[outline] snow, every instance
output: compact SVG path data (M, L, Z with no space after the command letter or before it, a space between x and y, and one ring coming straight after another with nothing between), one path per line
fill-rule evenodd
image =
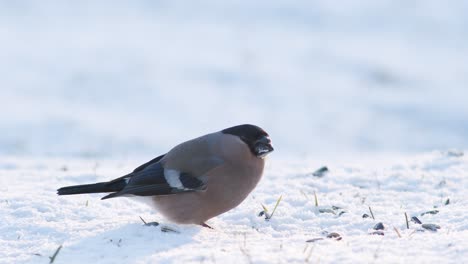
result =
M418 153L447 148L468 148L467 127L468 68L467 1L345 1L221 1L206 0L193 2L173 1L82 1L71 3L32 0L19 3L1 2L0 7L0 103L5 111L0 112L0 153L28 155L79 155L83 156L144 155L148 158L171 147L177 142L242 123L255 123L268 130L281 152L289 155L315 153L318 148L323 155L341 152L405 152Z
M390 263L459 263L468 258L467 178L468 158L451 149L468 150L468 62L467 1L332 1L328 0L266 1L83 1L75 2L26 0L0 2L0 252L0 263L46 263L61 244L55 263L217 263L282 263L286 262L355 263L383 262ZM57 187L112 179L165 152L179 142L242 123L257 124L268 131L275 147L260 185L241 206L210 221L215 230L172 224L144 204L127 198L100 201L100 195L59 197L54 194ZM439 231L428 231L413 223L406 229L405 212L427 224L440 225ZM283 198L270 221L258 216L263 204L272 210L280 194ZM369 234L380 221L385 227L384 236ZM331 169L322 178L311 174L324 165ZM143 226L139 216L149 222L158 221L160 226ZM362 217L370 206L376 219ZM174 229L179 233L161 231L161 226ZM342 240L326 237L335 231ZM420 214L437 209L437 214ZM314 191L320 206L315 206Z
M445 152L433 152L417 156L402 156L383 161L376 158L349 165L341 162L323 164L310 160L270 159L263 179L255 191L237 208L209 221L214 230L197 226L172 224L148 206L128 198L121 198L102 201L99 194L61 197L55 196L55 189L61 186L107 180L121 175L137 165L136 161L105 159L96 163L87 159L29 159L7 158L0 162L0 173L2 197L0 212L0 263L47 263L59 245L64 245L56 258L56 263L191 263L210 262L237 263L241 262L262 263L289 262L354 263L358 262L411 263L457 262L468 258L468 204L466 195L468 160L466 156L450 156ZM441 228L436 231L425 230L419 225L411 222L406 230L405 211L410 217L417 216L424 224L438 224ZM270 221L258 216L263 204L271 211L280 195L282 199ZM311 173L322 165L327 165L330 171L322 177L315 177ZM383 236L370 234L378 221L384 224ZM157 221L160 226L144 226L139 216L148 222ZM326 232L339 234L342 239L326 238ZM161 232L161 226L170 227L178 232ZM363 214L370 215L369 206L376 218L362 218ZM437 209L437 214L420 214ZM314 191L317 195L318 207L314 203ZM324 239L314 242L305 242L316 238ZM333 213L332 206L341 207Z

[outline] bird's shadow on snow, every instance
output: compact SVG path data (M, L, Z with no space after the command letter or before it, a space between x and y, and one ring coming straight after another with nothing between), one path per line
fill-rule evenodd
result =
M195 226L186 226L174 228L178 232L163 232L160 226L145 226L141 224L128 224L118 228L100 233L94 236L87 237L75 243L65 244L58 258L66 259L68 263L95 263L96 261L100 263L132 263L139 260L143 260L148 257L159 252L168 251L179 247L193 241L193 237L200 231L201 227Z

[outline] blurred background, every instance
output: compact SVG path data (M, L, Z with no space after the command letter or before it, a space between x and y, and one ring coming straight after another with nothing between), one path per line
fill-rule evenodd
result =
M259 125L270 133L278 155L340 155L358 153L411 153L440 149L468 148L468 1L362 1L299 0L295 1L148 1L0 1L0 155L81 156L89 157L154 156L164 152L181 141L238 124L251 123Z

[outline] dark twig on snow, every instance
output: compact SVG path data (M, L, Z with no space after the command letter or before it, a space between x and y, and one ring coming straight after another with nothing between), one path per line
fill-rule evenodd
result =
M54 254L50 257L49 256L50 262L49 262L50 264L54 263L55 260L57 256L62 248L62 245L60 245L56 250Z
M407 229L409 229L409 223L407 214L405 211L404 215L405 213L405 217Z
M375 218L372 210L370 206L369 205L369 210L372 218L375 220Z

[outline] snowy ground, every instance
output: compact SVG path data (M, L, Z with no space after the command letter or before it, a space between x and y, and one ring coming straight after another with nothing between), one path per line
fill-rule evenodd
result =
M305 159L292 161L270 159L263 181L241 206L209 222L216 230L192 226L180 226L169 223L144 205L126 198L103 201L99 200L100 195L88 195L61 197L55 195L55 188L65 185L105 180L118 176L137 165L136 161L120 160L104 160L97 162L75 159L30 159L4 158L0 163L0 183L2 195L0 210L0 263L47 263L58 247L63 245L54 263L294 263L298 262L327 263L459 263L468 258L468 204L466 195L468 160L467 156L457 157L457 153L434 152L425 155L408 157L386 157L385 160L375 157L350 165L340 162L326 164ZM425 224L436 224L440 226L439 231L428 231L413 222L406 230L405 211L409 217L416 216ZM280 195L284 196L270 222L259 216L262 202L271 211ZM323 165L327 165L330 171L322 177L314 177L311 172ZM385 228L383 236L371 233L378 222L382 222ZM159 221L160 226L144 226L138 216L148 221ZM168 226L179 233L161 232L161 226ZM369 214L369 205L376 219L362 218L363 214ZM326 237L327 233L339 233L341 240ZM317 194L319 207L315 206L313 192ZM437 209L438 214L420 214ZM305 242L315 238L324 238L314 242ZM341 207L333 212L331 206Z

